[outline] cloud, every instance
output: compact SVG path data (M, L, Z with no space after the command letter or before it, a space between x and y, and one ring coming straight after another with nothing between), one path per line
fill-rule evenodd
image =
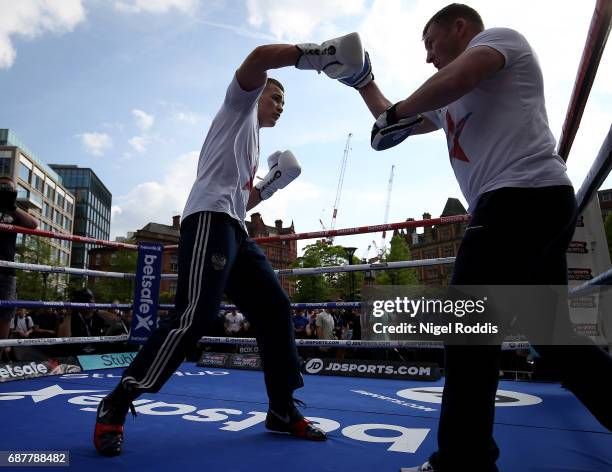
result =
M135 136L128 140L128 142L133 149L137 152L141 154L145 152L146 150L146 145L148 144L148 140L146 137L140 136Z
M59 34L73 31L76 26L85 19L85 11L81 0L64 0L60 1L46 0L21 0L17 1L3 0L0 4L0 9L2 13L0 21L0 69L9 69L13 64L16 57L16 51L13 44L13 36L20 36L30 40L47 33Z
M132 115L135 117L137 125L143 132L149 130L154 123L155 119L153 115L148 114L144 111L137 109L132 110Z
M105 150L113 146L112 138L108 135L104 133L92 132L85 132L77 136L81 138L81 142L89 153L96 156L100 156L103 155Z
M184 13L193 11L198 4L198 0L121 0L115 2L114 6L116 10L127 13L145 13L162 14L174 9Z
M194 21L200 24L230 31L241 36L263 40L268 41L273 41L277 39L274 35L259 32L250 30L242 27L224 23L214 22L207 20L195 18Z
M115 204L112 209L112 237L123 236L128 232L138 230L149 222L154 222L171 225L171 216L181 212L185 204L196 175L199 152L194 151L178 157L164 175L163 180L145 182L138 185L126 194L114 198Z
M173 114L174 120L180 123L186 123L191 125L195 125L203 123L210 123L210 118L204 115L188 111L178 111Z
M274 0L247 0L248 20L250 25L259 28L267 27L277 39L294 40L316 40L310 36L316 32L321 36L321 40L327 39L324 35L336 35L337 30L333 22L339 18L357 15L364 11L364 1L326 0L313 0L306 2L299 0L288 0L281 2Z

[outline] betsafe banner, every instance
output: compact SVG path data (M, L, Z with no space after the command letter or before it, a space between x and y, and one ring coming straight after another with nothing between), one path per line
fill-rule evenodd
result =
M46 376L53 375L60 375L70 373L76 373L81 372L81 368L74 357L51 359L43 361L19 362L14 362L6 364L0 363L0 382L4 382L16 380L20 380Z
M150 336L157 326L157 319L159 290L161 278L161 266L163 250L163 245L151 243L139 243L133 310L132 324L130 332L129 342L136 344L144 344Z

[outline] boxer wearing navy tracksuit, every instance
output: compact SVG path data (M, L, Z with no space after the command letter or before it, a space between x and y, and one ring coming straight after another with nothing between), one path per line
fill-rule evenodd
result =
M224 292L247 317L255 330L269 399L266 427L274 431L286 432L305 439L321 441L326 439L326 433L304 418L296 408L292 392L303 385L294 338L290 303L264 253L248 235L244 221L246 212L297 177L302 170L291 151L277 151L267 158L270 172L258 183L254 183L259 161L259 128L273 127L283 111L285 89L277 80L267 78L266 70L294 65L300 69L323 71L332 78L347 77L363 67L363 49L358 35L353 33L318 45L314 44L260 46L251 53L237 71L228 88L221 108L213 120L200 154L197 176L184 210L179 243L179 271L176 298L176 313L160 325L124 373L121 381L114 391L101 401L97 411L94 445L101 454L112 457L121 453L125 418L133 400L142 392L157 392L185 358L185 349L212 329Z
M485 29L479 14L467 5L452 4L439 11L424 27L423 36L428 61L439 70L408 98L393 105L386 99L372 79L371 65L364 66L365 79L358 75L343 82L356 87L376 120L372 136L372 146L379 151L393 146L411 134L422 134L442 129L446 136L450 161L472 217L458 252L451 281L453 285L557 286L568 285L565 253L573 235L576 219L576 202L564 162L555 151L555 140L549 128L544 98L543 79L537 56L525 38L516 31L506 28ZM438 451L422 466L401 470L438 472L455 471L494 472L499 451L493 439L493 423L501 349L499 345L480 346L448 345L446 349L445 379L438 436ZM555 346L535 346L540 355L549 359L557 366L566 386L575 394L605 427L612 429L608 382L612 374L612 358L585 338L569 335L575 345ZM564 309L556 320L566 328L569 320ZM553 314L557 303L546 302L546 316ZM534 313L545 327L544 313Z

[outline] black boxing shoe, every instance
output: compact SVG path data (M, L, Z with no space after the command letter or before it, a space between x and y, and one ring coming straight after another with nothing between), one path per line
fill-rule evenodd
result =
M268 430L279 432L284 432L303 439L314 441L324 441L328 439L326 433L304 417L295 406L296 403L302 406L305 406L302 401L291 398L286 407L271 404L266 417L265 425Z
M100 402L97 410L96 421L93 440L96 450L102 455L110 457L121 455L123 442L124 425L128 411L136 418L136 411L131 401L123 401L111 393Z

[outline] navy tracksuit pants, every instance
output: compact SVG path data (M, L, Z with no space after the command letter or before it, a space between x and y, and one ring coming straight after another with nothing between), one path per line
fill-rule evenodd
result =
M567 285L566 251L574 232L576 221L576 204L573 189L568 186L538 188L504 188L483 194L479 200L457 255L452 280L452 285ZM445 378L438 435L438 451L429 459L439 471L469 470L476 472L498 471L495 463L499 455L499 450L493 439L494 406L500 368L501 346L481 346L447 345L445 349ZM612 417L610 381L612 377L612 359L606 352L584 339L582 345L562 346L534 346L539 354L555 366L564 383L604 426L612 430Z
M179 252L179 272L174 314L161 322L159 327L152 335L123 375L122 382L127 389L135 393L146 392L157 392L184 360L186 347L195 344L201 336L211 332L219 312L219 308L224 292L246 316L256 332L256 336L263 367L266 387L270 400L283 402L290 398L293 391L303 385L294 338L290 302L270 264L261 250L247 234L237 221L226 214L206 211L188 216L181 225Z

